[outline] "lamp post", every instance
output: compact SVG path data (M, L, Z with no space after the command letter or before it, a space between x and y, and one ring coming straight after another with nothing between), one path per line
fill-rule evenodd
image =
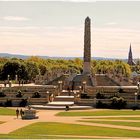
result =
M86 81L83 81L83 92L85 92L86 86Z
M50 102L50 95L49 95L49 91L46 92L47 93L47 97L49 97L49 98L47 98L48 102ZM49 95L49 96L48 96Z
M140 84L140 82L137 82L137 86L139 90Z
M137 106L137 97L138 93L136 92L134 93L135 97L135 106Z
M75 97L77 92L75 91L74 91L74 95Z
M77 103L79 98L79 94L76 93L78 92L74 91L74 103Z
M7 78L9 84L10 75L7 75Z
M79 92L81 92L82 87L80 85L79 88Z
M62 84L63 82L62 81L58 81L59 87L60 92L62 89Z
M137 92L139 95L140 89L140 82L138 80L137 85Z
M18 75L15 75L15 80L17 83L18 79Z

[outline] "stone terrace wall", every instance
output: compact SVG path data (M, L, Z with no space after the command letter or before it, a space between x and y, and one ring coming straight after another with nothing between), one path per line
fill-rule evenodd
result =
M45 104L49 102L49 98L52 93L55 97L58 93L58 88L57 86L47 85L45 86L17 86L9 88L10 87L2 88L1 87L1 91L5 93L3 94L7 94L6 95L5 97L0 97L0 103L4 104L7 100L12 100L13 107L14 106L18 106L22 99L27 99L27 101L30 97L30 104L41 104L41 105ZM42 96L39 98L32 98L32 97L35 92L40 92L38 93ZM22 97L16 97L16 93L17 94L19 90L20 90L23 95Z
M115 95L116 93L119 96L124 98L127 102L127 107L130 107L135 105L135 93L137 92L139 96L139 93L137 87L138 86L100 86L94 87L90 86L86 86L85 94L87 94L88 99L85 99L79 98L76 100L76 104L83 105L90 105L95 106L96 102L100 100L103 103L111 103L110 97ZM106 98L107 99L96 99L96 94L99 93L103 94ZM139 106L140 106L140 102L139 100L137 101Z

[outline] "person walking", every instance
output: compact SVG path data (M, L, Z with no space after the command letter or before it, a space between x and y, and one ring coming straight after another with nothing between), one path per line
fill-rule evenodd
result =
M20 115L22 119L23 114L23 110L21 108L20 111Z
M21 82L19 79L18 83L19 81L19 87L21 83Z
M22 87L24 85L24 81L22 79L22 83L21 81Z
M5 80L4 82L4 86L5 88L7 84Z
M67 105L66 104L65 111L69 111L69 106Z
M16 110L16 115L18 120L19 112L18 107Z

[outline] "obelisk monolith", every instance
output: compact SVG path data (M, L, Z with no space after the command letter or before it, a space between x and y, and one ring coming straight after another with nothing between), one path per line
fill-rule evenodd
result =
M84 37L84 57L83 70L83 74L90 74L90 68L91 54L91 39L90 24L90 19L88 16L85 20L85 24Z

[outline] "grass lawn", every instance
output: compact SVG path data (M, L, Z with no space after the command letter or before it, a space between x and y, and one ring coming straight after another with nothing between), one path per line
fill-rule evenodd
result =
M15 115L15 110L14 109L10 109L5 107L0 107L0 115Z
M113 128L101 127L84 125L72 124L58 123L48 122L50 123L44 122L38 122L17 130L7 135L0 135L0 138L36 138L57 138L57 136L51 137L46 135L70 135L77 136L75 135L84 136L102 136L127 137L140 137L140 131L134 131L130 130L118 129ZM68 136L67 138L69 138Z
M60 116L113 116L128 115L140 115L140 110L132 111L134 110L92 110L94 111L89 111L85 112L87 111L79 112L71 112L73 111L65 112L61 112L55 115Z
M102 121L92 120L89 121L85 120L84 121L82 120L81 122L89 122L94 123L107 124L117 125L126 126L139 127L140 127L140 122L121 122L112 121L108 121L100 120Z
M44 136L30 135L23 135L25 134L20 135L12 134L6 134L8 135L4 134L0 134L0 139L65 139L65 137L61 137L57 136L59 137L55 136Z
M25 135L27 134L23 135L25 134L20 135L12 134L6 134L8 135L4 134L0 134L0 139L66 139L67 138L68 140L69 137L55 136L46 136L48 135L44 136L38 135L39 136L35 135ZM74 138L73 136L72 138Z
M84 118L82 119L91 120L98 119L103 120L101 119L112 120L140 120L140 117L103 117L99 118Z

